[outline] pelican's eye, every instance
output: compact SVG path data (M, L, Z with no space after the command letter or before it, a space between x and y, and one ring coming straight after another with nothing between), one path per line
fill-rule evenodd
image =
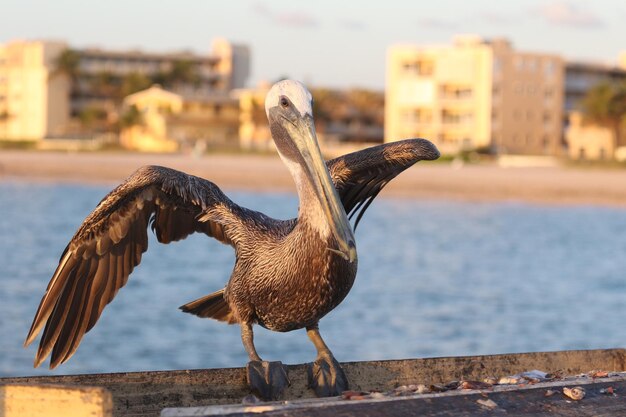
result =
M289 102L287 98L285 97L281 97L280 100L280 105L284 108L288 108L289 106Z

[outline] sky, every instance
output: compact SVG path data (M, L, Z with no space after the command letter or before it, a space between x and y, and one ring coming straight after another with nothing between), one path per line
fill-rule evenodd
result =
M209 53L212 38L220 37L251 47L252 69L248 84L252 87L262 80L272 81L287 76L317 87L360 88L384 89L386 51L389 46L397 43L423 45L449 43L455 34L476 34L486 37L506 37L512 41L516 49L559 54L569 59L616 63L620 51L626 51L626 0L597 0L593 2L578 0L446 0L424 1L396 0L373 1L361 0L320 0L307 2L300 0L86 0L3 0L0 4L0 43L15 39L61 39L76 47L94 46L109 49L131 48L152 51L190 50L199 53Z

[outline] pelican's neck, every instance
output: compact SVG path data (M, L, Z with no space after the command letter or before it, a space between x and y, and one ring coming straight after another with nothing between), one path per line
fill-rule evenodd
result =
M282 158L290 172L294 180L299 200L298 219L298 223L305 223L311 228L319 233L323 237L328 237L332 233L324 209L315 192L309 178L304 171L303 167L299 164L285 157Z

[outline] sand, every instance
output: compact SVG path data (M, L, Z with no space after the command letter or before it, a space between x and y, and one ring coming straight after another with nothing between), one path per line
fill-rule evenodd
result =
M460 168L453 168L450 164L421 162L408 170L392 181L381 195L428 199L472 201L521 201L544 204L567 204L608 206L626 208L626 170L614 169L554 167L550 168L503 168L493 165L466 165ZM108 184L112 186L120 182L140 166L150 164L164 165L209 179L225 190L265 190L294 191L293 181L279 158L275 156L243 155L212 155L201 157L186 155L164 155L129 153L64 153L0 150L0 180L18 180Z

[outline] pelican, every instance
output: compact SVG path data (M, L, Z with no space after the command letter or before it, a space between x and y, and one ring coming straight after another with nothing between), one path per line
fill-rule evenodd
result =
M353 285L357 270L357 254L354 234L348 218L356 215L355 228L371 202L391 179L418 161L438 159L439 151L426 139L412 139L376 146L325 162L319 149L314 126L311 94L300 82L285 79L273 85L266 97L265 108L272 136L278 152L294 179L299 199L297 219L277 220L234 203L213 182L165 167L146 166L139 169L104 198L84 221L65 249L40 303L24 345L32 343L45 325L34 362L36 368L51 354L50 369L55 368L73 355L85 334L95 325L105 307L125 284L148 246L148 225L160 243L168 243L180 240L195 232L203 233L235 248L236 258L234 269L225 288L179 307L185 312L240 326L243 345L248 354L247 377L251 391L265 399L278 399L289 382L287 373L281 362L264 362L257 352L253 340L253 325L257 324L273 331L284 332L304 328L317 351L317 358L309 367L309 384L318 396L334 396L348 388L348 379L319 333L318 322L344 299Z

